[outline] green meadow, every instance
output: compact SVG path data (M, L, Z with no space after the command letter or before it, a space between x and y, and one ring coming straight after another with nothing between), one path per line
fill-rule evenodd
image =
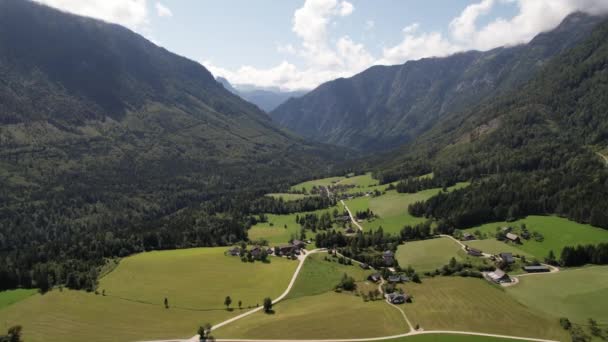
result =
M407 242L399 246L396 253L396 258L401 267L412 266L419 274L427 271L433 271L447 264L453 256L458 260L463 260L463 252L461 246L454 241L448 238L443 237L433 239L417 241Z
M498 254L504 252L509 252L515 255L522 255L527 257L531 257L532 255L520 249L515 245L511 243L507 243L493 239L486 239L482 240L463 241L464 244L490 254Z
M522 245L515 245L516 248L536 257L541 259L547 256L551 249L558 257L563 247L581 244L596 244L600 242L608 241L608 230L597 228L587 224L583 224L579 223L555 216L529 216L524 219L513 222L498 222L490 223L465 230L471 233L478 230L486 235L488 239L494 239L497 227L509 226L518 227L524 222L530 232L538 232L542 234L544 238L543 242L538 242L533 239L527 240L522 240Z
M441 188L430 189L411 194L403 193L399 193L394 190L388 191L383 195L376 197L366 196L344 201L353 214L357 211L361 211L369 209L379 216L379 218L362 222L361 225L366 229L377 229L381 226L385 232L396 234L406 225L413 225L424 222L427 219L411 216L408 211L408 206L413 203L426 200L440 192ZM469 183L460 183L448 189L449 191L467 186Z
M285 201L293 201L312 196L310 195L303 194L285 193L270 193L265 195L271 197L278 199L282 198Z
M604 325L608 324L608 266L591 266L577 269L570 269L556 273L520 277L518 285L507 288L507 292L524 305L535 308L557 318L566 317L572 321L581 324L587 324L587 319L592 318Z
M567 340L567 335L554 317L546 315L514 300L499 286L493 285L482 279L457 277L437 277L433 278L425 278L421 284L410 283L404 284L405 291L413 296L413 303L402 306L413 325L419 324L426 330L457 330L510 335L523 337Z
M300 183L295 185L290 188L295 191L299 191L303 189L306 189L307 193L311 191L313 187L328 186L340 181L341 181L346 178L345 177L339 176L335 177L330 177L321 179L317 179Z
M396 339L386 340L386 342L502 342L523 341L527 341L525 340L509 339L485 336L481 336L461 334L421 334L419 335L409 336Z

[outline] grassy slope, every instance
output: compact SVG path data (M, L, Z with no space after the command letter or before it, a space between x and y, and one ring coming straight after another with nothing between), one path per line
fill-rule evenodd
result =
M397 339L388 340L385 342L506 342L519 341L517 340L500 338L492 337L481 336L467 335L445 334L424 334L422 335L410 336Z
M522 303L540 310L555 317L566 317L578 323L587 324L587 319L592 318L603 324L608 324L608 276L608 266L596 266L577 269L568 270L557 273L540 276L531 276L521 277L519 285L508 288L507 292Z
M16 303L29 297L37 293L37 289L18 289L5 291L0 292L0 309L4 308Z
M365 173L367 174L356 176L350 177L342 180L339 184L350 185L354 185L362 190L366 188L378 185L378 180L372 178L371 173Z
M467 241L463 243L471 247L479 249L486 253L494 254L498 254L504 252L509 252L515 255L523 255L527 257L533 256L528 253L523 251L514 245L512 244L506 243L493 239L486 239L480 240Z
M277 297L285 290L298 263L280 258L272 258L270 264L258 263L242 263L239 258L224 256L225 248L218 248L202 248L144 253L123 259L115 270L100 280L99 289L105 289L107 295L131 299L160 305L166 296L169 300L170 305L175 307L203 309L222 309L225 296L231 296L235 307L238 300L243 300L243 306L261 304L264 297Z
M466 230L472 232L478 229L482 232L487 233L488 238L493 238L496 231L496 227L500 227L508 225L513 226L518 226L524 222L530 232L537 231L545 237L543 242L537 242L532 239L528 241L524 241L522 245L516 246L523 251L540 258L546 257L551 249L558 257L563 247L568 245L587 244L591 243L594 244L608 240L608 230L597 228L589 225L577 223L566 219L554 216L530 216L524 219L509 223L505 222L499 222L491 223L468 229Z
M0 310L0 331L5 331L10 325L21 324L24 328L24 340L30 342L56 341L69 342L94 341L103 342L123 342L139 340L176 338L177 337L185 338L193 336L196 332L196 327L205 322L217 323L235 314L225 310L195 311L172 308L168 310L161 306L133 302L107 296L96 295L79 291L55 290L44 295L35 295L9 307Z
M426 200L442 190L438 188L421 191L413 194L399 193L393 190L387 191L384 195L376 197L361 197L346 201L345 202L353 214L357 211L362 211L368 208L380 217L370 222L363 222L362 226L367 229L376 229L382 226L385 232L397 234L405 225L414 225L425 221L426 219L412 216L408 212L408 206L414 202ZM451 190L462 187L467 186L467 183L460 183L448 189Z
M304 188L309 192L315 186L326 186L331 185L331 184L342 180L346 177L337 176L339 177L331 177L322 179L318 179L300 183L295 185L290 188L293 190L301 190Z
M405 286L406 291L414 296L413 303L403 307L413 324L418 324L426 330L458 330L502 334L526 337L548 338L562 340L566 338L563 330L559 325L557 320L530 309L514 300L500 288L480 279L453 277L438 277L431 279L425 279L422 284L409 284Z
M337 259L332 258L332 263L323 259L329 254L325 253L318 253L308 257L292 289L287 298L294 298L321 294L332 290L338 284L344 273L346 273L357 281L365 280L371 271L362 269L357 265L347 266L337 263Z
M420 273L427 271L432 271L448 263L453 256L458 260L462 260L461 247L455 242L447 237L427 240L408 242L398 247L396 257L401 267L405 267L411 265L414 269Z
M281 339L282 338L297 339L359 338L394 335L408 332L408 328L400 313L394 308L389 306L383 301L365 302L360 298L351 294L329 292L320 295L300 297L295 299L290 299L275 306L275 314L269 315L262 312L250 316L215 331L214 335L219 338Z

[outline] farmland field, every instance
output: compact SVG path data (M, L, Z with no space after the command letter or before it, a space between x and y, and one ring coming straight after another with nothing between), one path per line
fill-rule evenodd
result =
M349 266L339 264L335 258L330 258L332 262L323 259L329 254L325 253L316 253L308 257L294 285L287 298L294 298L304 296L317 295L333 290L345 273L352 277L357 281L365 280L368 275L372 273L372 271L362 269L356 264Z
M493 337L483 336L468 335L454 334L420 334L422 335L409 336L396 339L386 340L386 342L503 342L522 341L526 340L509 339Z
M532 255L523 251L516 246L512 244L503 242L493 239L485 239L483 240L477 240L467 241L463 242L464 244L474 248L479 249L486 253L493 254L498 254L504 252L509 252L515 255L522 255L528 257Z
M361 297L346 293L327 292L319 295L300 297L283 301L274 306L275 314L256 313L219 329L214 332L215 337L220 338L277 339L288 337L292 339L364 338L368 337L387 336L405 333L409 330L399 311L380 300L371 302L364 302Z
M16 303L29 297L37 293L37 289L18 289L5 291L0 292L0 309Z
M556 273L549 274L520 277L520 283L516 286L507 288L507 292L519 301L555 317L566 317L575 322L585 324L588 318L593 318L601 324L608 324L608 275L608 266L595 266L576 269L572 269Z
M245 307L259 305L264 297L276 298L285 290L297 266L297 262L273 257L268 265L262 262L244 263L237 257L230 257L223 255L227 248L204 248L142 253L123 259L116 269L101 279L98 287L100 291L105 290L107 295L160 305L166 296L173 307L201 309L222 309L225 296L231 296L235 304L241 299Z
M552 249L558 258L564 246L582 244L593 244L608 241L608 230L597 228L590 225L578 223L562 218L554 216L528 216L527 218L513 222L495 222L472 228L465 230L472 233L476 230L486 234L488 238L493 239L496 232L496 227L508 226L519 227L520 223L525 223L529 232L540 232L543 236L545 241L539 242L533 240L535 239L524 240L522 245L516 245L517 248L538 258L545 258Z
M556 319L548 316L539 311L534 311L514 300L502 289L481 279L454 277L436 277L431 279L424 279L423 284L406 284L405 291L413 295L413 303L408 304L403 307L412 324L418 324L426 330L458 330L502 334L518 336L566 340L566 335Z
M315 186L319 187L320 186L328 186L336 182L343 180L346 177L339 176L337 177L332 177L308 181L297 184L291 187L292 191L293 190L299 191L305 188L308 193Z
M399 246L396 253L396 257L401 267L406 267L410 265L419 273L434 270L448 264L449 260L454 256L458 261L463 259L463 252L461 246L454 241L448 238L437 238L427 240L407 242Z
M340 184L349 185L354 185L363 189L369 187L373 186L378 185L378 180L374 179L371 177L371 173L365 173L367 174L356 176L346 178L341 181L340 180Z

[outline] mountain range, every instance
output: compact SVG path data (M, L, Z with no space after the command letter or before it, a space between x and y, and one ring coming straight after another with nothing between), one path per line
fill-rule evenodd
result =
M239 96L245 100L256 105L261 109L267 112L270 112L286 101L291 98L296 98L304 95L307 91L281 91L280 89L268 88L262 88L249 85L240 85L238 90L225 78L217 76L216 79L226 89Z
M442 58L428 58L392 66L374 66L350 78L343 78L324 83L304 96L290 99L271 112L272 119L282 126L311 139L368 151L378 151L396 147L414 139L431 128L438 119L450 113L461 111L484 100L501 95L526 83L553 57L572 47L586 37L602 19L581 13L569 15L555 30L540 34L527 44L510 47L503 47L484 52L474 51L465 52Z

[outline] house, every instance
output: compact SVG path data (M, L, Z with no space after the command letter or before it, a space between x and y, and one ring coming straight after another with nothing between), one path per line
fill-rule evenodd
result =
M507 239L511 241L516 243L520 243L520 237L518 235L511 233L507 233L506 236Z
M304 248L306 245L306 243L300 240L293 240L292 243L292 245L298 248Z
M475 236L473 234L466 232L462 234L462 240L465 241L475 240Z
M536 266L524 266L523 269L527 272L531 273L550 272L550 268L548 266L544 265L538 265Z
M390 275L388 278L388 282L391 283L399 283L401 282L401 278L400 275Z
M498 284L511 282L511 280L509 276L503 271L499 269L494 270L496 271L485 273L484 276L487 280Z
M500 253L499 255L502 260L508 264L511 264L515 262L514 258L513 257L512 253L502 252L504 253Z
M409 277L404 274L400 275L400 278L401 282L408 282L410 281Z
M370 268L368 264L364 263L360 263L359 266L363 269L368 269Z
M393 293L387 294L386 297L388 301L392 304L402 304L406 302L409 298L409 296L405 294L402 294L394 292Z
M278 246L279 255L286 256L291 255L292 253L296 254L295 253L297 249L298 248L293 245L281 245L283 246Z
M373 282L379 282L381 279L381 275L379 273L375 273L368 276L368 280L372 281Z
M394 262L394 254L392 251L388 250L384 252L382 256L384 263L387 266L392 266Z
M256 259L259 259L261 257L262 253L262 248L258 246L256 246L252 248L250 252L252 256Z
M477 256L478 257L483 256L483 252L480 250L466 246L467 255L468 254L472 256Z
M240 247L239 247L236 246L229 249L228 254L232 256L240 256L241 251Z

